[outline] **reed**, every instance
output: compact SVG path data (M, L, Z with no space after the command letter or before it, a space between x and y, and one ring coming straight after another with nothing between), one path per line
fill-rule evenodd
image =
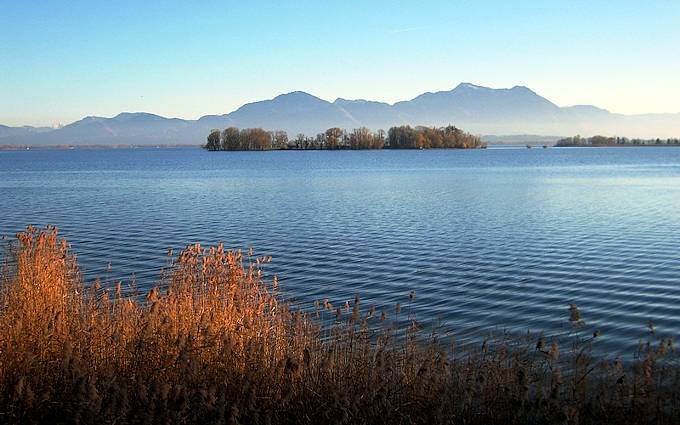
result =
M9 251L10 260L3 271L0 298L0 423L235 423L246 424L289 423L580 423L680 423L680 375L672 340L657 338L650 324L650 337L631 362L597 360L590 353L600 334L585 334L578 306L568 308L571 330L567 339L528 335L523 338L498 338L462 348L441 337L436 326L425 330L410 311L416 293L409 294L408 308L379 313L369 306L365 310L359 297L335 309L327 299L316 303L313 312L295 311L280 300L275 282L265 282L259 266L270 258L246 258L238 251L192 245L178 255L171 269L145 297L125 296L120 284L104 287L98 282L85 286L67 243L58 237L56 228L28 228Z

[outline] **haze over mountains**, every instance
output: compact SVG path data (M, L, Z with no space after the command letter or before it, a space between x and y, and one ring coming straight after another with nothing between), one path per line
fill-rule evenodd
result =
M291 138L298 133L313 135L331 127L350 129L363 126L375 130L403 124L437 126L452 124L472 133L483 135L522 135L569 136L577 134L588 136L597 134L635 138L667 138L680 136L680 114L659 114L621 115L589 105L560 107L523 86L504 89L496 89L463 83L452 90L422 94L411 100L389 104L375 101L338 99L329 102L300 91L280 95L272 99L247 104L228 114L204 116L197 120L167 118L149 113L123 113L111 118L90 116L57 129L41 127L9 127L0 125L0 144L55 145L131 144L138 145L177 144L203 144L210 129L233 126L241 128L260 127L269 130L286 130Z

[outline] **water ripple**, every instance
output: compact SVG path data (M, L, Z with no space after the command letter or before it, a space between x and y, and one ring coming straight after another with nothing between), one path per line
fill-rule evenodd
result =
M565 332L569 303L577 303L589 327L602 330L602 350L631 352L645 334L646 321L653 320L659 334L678 337L680 326L680 149L619 149L443 151L435 152L319 152L209 153L197 149L147 150L0 152L0 233L11 235L28 225L57 224L72 244L88 279L135 281L143 289L155 284L167 262L166 249L178 250L190 243L214 244L220 242L237 249L255 248L255 254L275 257L265 272L278 274L286 296L304 306L324 297L339 305L360 293L365 303L392 312L395 303L407 304L409 291L417 291L417 301L410 307L424 323L440 319L463 340L493 330Z

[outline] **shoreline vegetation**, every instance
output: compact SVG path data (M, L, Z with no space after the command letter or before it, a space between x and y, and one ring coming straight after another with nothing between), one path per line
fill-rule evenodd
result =
M323 423L406 424L455 423L478 424L615 424L680 423L680 371L672 340L657 337L650 322L648 340L642 344L631 362L593 357L592 348L602 336L596 331L588 331L577 305L565 306L568 334L554 337L527 334L523 339L489 339L473 346L459 347L439 333L439 327L420 324L411 310L417 301L415 292L388 311L378 311L358 298L345 303L319 300L309 312L297 311L283 302L276 277L266 282L260 267L271 259L215 247L192 245L175 257L155 288L144 295L123 292L121 282L110 287L97 281L85 286L67 242L50 226L42 230L29 227L10 247L0 283L0 423L225 423L236 424Z
M275 150L357 150L380 149L427 149L448 148L463 149L486 148L486 144L479 137L463 131L451 125L445 127L401 126L390 128L386 134L384 130L379 130L375 133L365 127L357 128L350 131L335 127L311 137L301 133L293 139L289 139L288 134L284 131L266 131L261 128L253 128L241 129L231 127L221 131L217 129L212 130L207 138L207 142L204 148L210 151L254 151Z
M211 151L253 151L276 150L353 150L376 149L456 149L485 148L489 146L522 145L531 146L558 147L680 147L680 138L632 139L624 137L613 137L601 136L585 137L577 136L560 139L554 142L521 141L507 142L485 142L480 137L472 135L452 126L438 128L420 126L413 128L406 126L390 128L396 132L391 136L380 130L374 133L365 128L354 129L351 133L339 128L332 128L311 138L299 133L292 141L284 131L266 131L260 128L253 128L240 130L232 127L221 131L216 129L211 132L205 144L60 144L52 145L0 144L0 151L45 150L81 150L202 148Z
M680 146L680 139L675 138L659 139L661 138L651 139L631 139L624 137L610 137L597 135L592 137L582 137L577 135L573 137L565 138L559 140L555 143L555 147L605 147L628 146Z

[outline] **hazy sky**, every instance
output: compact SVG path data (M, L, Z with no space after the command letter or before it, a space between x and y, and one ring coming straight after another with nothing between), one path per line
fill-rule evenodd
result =
M145 111L184 118L226 113L247 102L270 98L285 92L303 90L332 101L337 97L364 98L392 102L411 98L425 91L449 90L462 81L495 87L527 86L561 106L591 103L621 113L680 112L680 1L542 1L400 1L311 1L279 2L157 1L153 6L141 1L59 1L0 0L0 123L9 125L69 123L86 115L112 116L122 111Z

